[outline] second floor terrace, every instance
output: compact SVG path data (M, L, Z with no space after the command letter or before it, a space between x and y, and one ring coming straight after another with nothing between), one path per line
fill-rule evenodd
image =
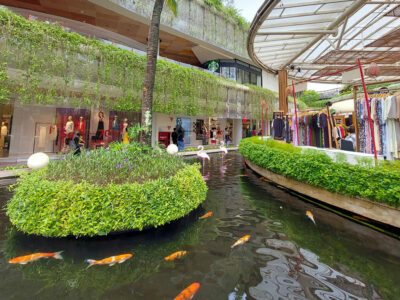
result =
M251 63L247 53L246 42L248 29L246 24L242 24L202 0L177 0L178 8L176 18L168 8L163 9L160 31L160 55L175 60L193 65L200 66L207 61L215 59L238 59L247 63ZM154 0L71 0L67 2L59 0L50 1L38 0L33 2L29 1L0 0L0 3L13 9L30 11L35 14L42 14L72 20L102 28L135 41L145 46L149 27Z

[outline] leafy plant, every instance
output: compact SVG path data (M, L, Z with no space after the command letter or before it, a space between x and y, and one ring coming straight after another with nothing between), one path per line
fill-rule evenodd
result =
M22 165L7 166L3 168L0 168L0 171L15 170L26 168L27 168L27 166L22 164Z
M357 165L351 165L347 163L334 162L327 154L314 150L300 151L292 150L291 146L281 146L289 148L283 149L274 141L264 141L251 138L240 141L239 150L248 160L257 165L278 174L315 186L327 189L330 192L342 194L354 197L360 197L368 199L372 201L384 203L396 207L400 206L400 170L397 163L389 168L387 164L381 164L377 167L372 167Z
M179 170L183 169L186 165L182 158L178 156L169 155L165 151L161 152L153 150L151 147L141 146L137 143L126 145L122 143L113 143L109 149L100 148L93 151L88 151L76 157L71 153L60 157L59 161L51 161L48 167L44 172L44 178L51 181L55 181L66 180L75 183L87 182L91 184L101 185L133 183L137 182L141 183L160 178L167 178L175 175Z
M106 154L97 150L90 153L90 162L82 166L89 158L77 158L69 157L64 161L53 162L48 168L26 174L19 179L15 188L13 197L7 204L7 213L12 224L25 233L50 237L106 235L111 232L136 229L140 230L150 227L157 227L182 217L200 205L206 198L207 187L199 171L199 165L189 165L181 163L179 168L175 166L172 172L168 169L173 163L161 163L167 156L155 157L148 153L149 159L139 167L148 171L144 174L136 165L134 170L126 170L120 173L101 167L96 171L95 166L102 165L95 159L106 158L102 162L115 156L122 158L116 153L120 152L130 159L139 155L142 159L146 156L134 150L130 155L130 150L124 151L110 151ZM88 178L83 175L87 174L86 168L98 173ZM162 167L163 171L157 170L156 167ZM99 180L99 184L92 181ZM174 158L174 163L179 158Z
M232 19L235 23L243 28L248 29L250 25L250 23L243 18L240 14L240 13L229 1L225 1L225 3L221 0L204 0L205 3L219 12L229 19Z
M68 33L58 24L48 24L37 21L29 21L1 7L0 12L0 35L5 42L0 43L0 103L9 102L11 95L17 95L18 101L24 104L63 105L68 104L78 108L102 107L119 111L139 111L141 107L146 59L130 51L106 44L94 39L88 39L75 33ZM160 59L157 64L153 104L153 112L170 114L200 115L218 117L226 114L227 93L236 95L236 101L228 104L230 110L254 119L261 118L261 103L264 98L272 112L275 106L277 95L268 90L249 85L249 90L244 91L240 86L226 79L192 68L182 66ZM19 70L23 75L16 78L7 77L6 68ZM73 91L79 80L82 91L78 93Z

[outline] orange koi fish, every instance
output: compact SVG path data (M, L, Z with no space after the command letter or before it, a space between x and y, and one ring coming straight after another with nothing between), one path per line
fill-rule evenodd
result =
M61 255L61 253L64 251L58 251L60 252L48 253L38 253L22 256L16 257L10 260L9 261L10 264L20 264L24 265L30 262L32 262L42 258L49 258L51 257L57 259L63 259Z
M311 211L306 211L306 216L312 220L312 221L316 226L316 223L313 217L313 213L312 215Z
M173 299L175 300L188 300L192 299L197 291L200 287L200 284L196 282L192 284L181 292L178 296Z
M246 243L251 237L250 235L246 235L244 236L235 242L231 247L232 248L233 248L239 245Z
M186 256L187 251L180 251L176 252L166 257L165 258L166 261L172 261L178 258L180 258L184 256L185 254Z
M209 212L204 215L198 218L200 219L204 219L212 215L213 213L214 212Z
M106 258L101 260L97 260L89 259L86 260L89 264L88 268L94 265L103 265L108 264L110 267L115 265L117 263L121 264L122 263L126 261L128 259L132 257L132 254L121 254L123 255L114 256Z
M272 181L264 177L260 177L260 180L267 182L271 182Z
M352 217L359 220L363 221L367 221L368 223L368 219L365 218L361 216L353 215Z

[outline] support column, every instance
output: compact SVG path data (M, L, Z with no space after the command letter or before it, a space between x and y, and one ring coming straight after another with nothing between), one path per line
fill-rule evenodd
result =
M288 79L288 75L286 70L282 70L278 71L279 91L279 110L282 110L285 114L288 113L288 100L287 96Z
M157 119L158 115L157 113L153 113L152 118L152 132L151 143L152 147L154 147L158 141L158 132Z
M242 138L242 120L240 119L234 119L233 122L233 133L232 140L233 144L238 145Z

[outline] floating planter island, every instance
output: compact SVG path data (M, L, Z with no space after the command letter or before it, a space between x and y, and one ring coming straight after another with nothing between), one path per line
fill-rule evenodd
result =
M132 230L142 230L146 228L157 227L186 216L200 205L206 198L207 188L197 165L189 165L179 157L148 150L142 150L139 146L123 149L100 149L82 154L77 157L70 155L49 163L47 168L24 175L17 181L13 198L7 203L7 214L14 225L24 233L49 237L84 236L93 236L106 235L112 232Z
M388 162L382 162L378 167L353 165L345 162L340 163L336 162L326 154L311 150L304 151L289 144L284 144L271 140L260 140L256 138L250 138L242 141L239 149L246 159L246 163L252 170L276 183L289 189L331 205L388 225L400 228L400 174L399 165Z

